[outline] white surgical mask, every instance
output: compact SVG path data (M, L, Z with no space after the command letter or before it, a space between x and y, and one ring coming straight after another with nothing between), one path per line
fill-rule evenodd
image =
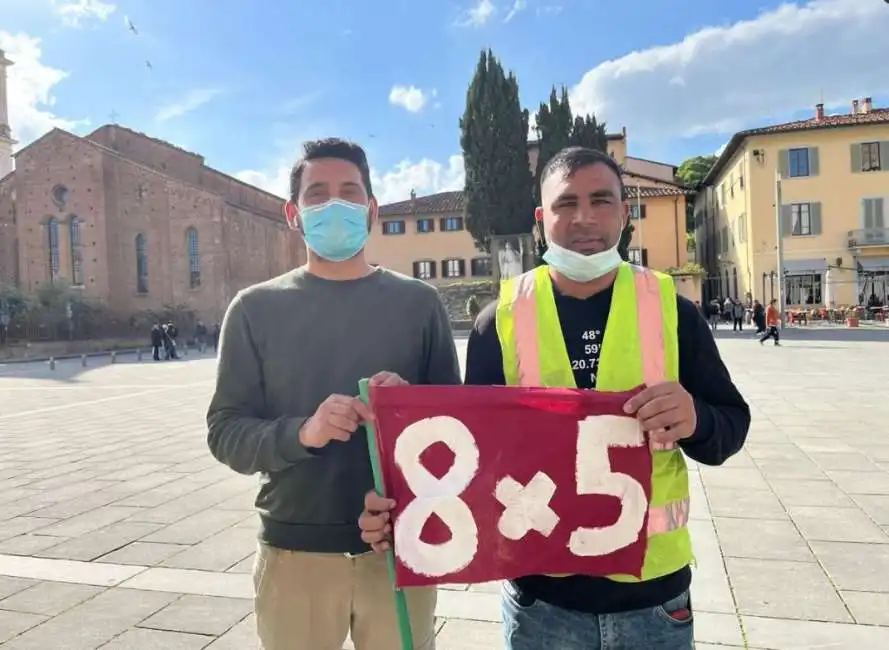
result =
M548 242L548 247L542 259L551 267L566 277L576 282L589 282L605 275L617 268L623 261L618 251L618 244L607 250L589 255L585 255L562 247L552 242Z

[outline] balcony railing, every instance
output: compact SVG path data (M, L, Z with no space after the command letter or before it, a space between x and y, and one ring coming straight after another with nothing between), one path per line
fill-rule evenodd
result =
M852 249L873 246L889 246L889 228L869 228L865 229L848 230L848 248Z

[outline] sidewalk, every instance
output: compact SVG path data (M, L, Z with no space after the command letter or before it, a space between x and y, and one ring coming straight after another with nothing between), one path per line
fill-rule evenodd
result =
M0 649L5 650L243 650L254 647L251 568L255 542L255 478L239 476L219 464L207 453L203 418L216 364L208 358L187 363L122 363L82 368L77 360L61 362L55 373L39 363L17 378L0 374ZM838 340L822 346L789 338L783 348L761 347L744 338L720 340L720 347L754 412L754 423L746 449L722 468L692 467L692 533L698 562L693 586L698 649L885 650L889 636L889 442L885 434L885 399L873 386L887 384L889 367L873 360L889 357L889 345L879 342ZM501 647L497 585L453 586L440 591L438 650L493 650Z

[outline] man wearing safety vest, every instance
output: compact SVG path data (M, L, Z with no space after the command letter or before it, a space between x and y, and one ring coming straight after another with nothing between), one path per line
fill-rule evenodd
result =
M520 385L624 391L643 385L647 386L624 406L627 414L634 414L650 437L653 457L652 498L649 512L648 545L641 580L630 576L528 576L504 583L502 595L503 628L507 650L693 650L693 618L690 594L692 549L687 527L689 508L689 484L684 455L706 465L720 465L743 446L751 415L720 357L712 333L693 302L677 296L672 277L622 262L616 247L629 214L619 164L602 152L575 147L560 151L541 172L541 203L535 215L547 243L545 265L502 283L499 300L487 306L479 316L468 342L465 383L477 385ZM388 501L369 494L361 524L364 539L380 551L389 546Z

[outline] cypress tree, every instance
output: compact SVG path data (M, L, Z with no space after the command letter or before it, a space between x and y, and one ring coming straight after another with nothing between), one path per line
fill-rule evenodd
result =
M513 73L506 74L497 58L488 50L481 53L474 75L467 92L466 108L460 121L461 139L465 168L466 226L480 250L490 252L490 238L494 235L525 234L532 229L534 207L532 178L527 153L528 112L520 107L518 81Z

